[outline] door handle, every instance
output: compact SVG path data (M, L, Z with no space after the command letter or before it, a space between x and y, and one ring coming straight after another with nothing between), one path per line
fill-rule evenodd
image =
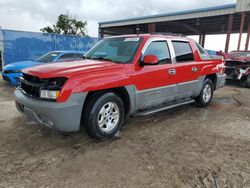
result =
M198 68L196 67L192 67L192 72L197 72L198 70Z
M175 75L176 74L176 70L174 69L169 69L168 72L170 75Z

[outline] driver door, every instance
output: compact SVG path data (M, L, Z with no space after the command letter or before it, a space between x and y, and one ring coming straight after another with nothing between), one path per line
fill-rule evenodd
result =
M141 66L137 73L134 81L136 84L137 89L136 94L136 104L137 110L144 110L164 104L173 101L177 92L176 78L175 73L176 73L175 69L175 65L173 64L172 57L169 47L167 39L156 39L147 42L144 47L142 51L142 60L145 55L154 55L158 57L159 63L155 65L147 65Z

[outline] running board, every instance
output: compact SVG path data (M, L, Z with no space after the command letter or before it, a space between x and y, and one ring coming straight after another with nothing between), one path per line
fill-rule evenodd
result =
M142 111L138 113L135 114L135 116L144 116L151 115L151 114L166 110L170 109L184 105L190 104L195 102L195 100L193 99L189 99L191 100L187 100L180 102L170 105L163 106L161 107L148 110Z

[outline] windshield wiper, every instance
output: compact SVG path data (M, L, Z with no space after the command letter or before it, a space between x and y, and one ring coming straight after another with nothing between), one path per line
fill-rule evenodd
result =
M82 58L85 59L92 59L83 55Z
M117 62L111 59L112 58L102 57L93 57L90 59L99 60L111 61L115 63L120 63L118 62Z

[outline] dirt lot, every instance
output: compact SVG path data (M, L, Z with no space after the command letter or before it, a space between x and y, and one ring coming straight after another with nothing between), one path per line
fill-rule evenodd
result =
M32 124L15 110L13 92L14 88L9 86L1 80L0 85L0 187L84 187L96 188L103 187L107 188L112 187L142 187L232 187L250 187L250 90L228 86L216 92L215 97L211 105L206 108L198 108L192 105L179 108L174 110L162 112L150 117L130 118L126 120L126 125L121 134L121 138L98 143L88 138L84 132L68 135L64 135Z

